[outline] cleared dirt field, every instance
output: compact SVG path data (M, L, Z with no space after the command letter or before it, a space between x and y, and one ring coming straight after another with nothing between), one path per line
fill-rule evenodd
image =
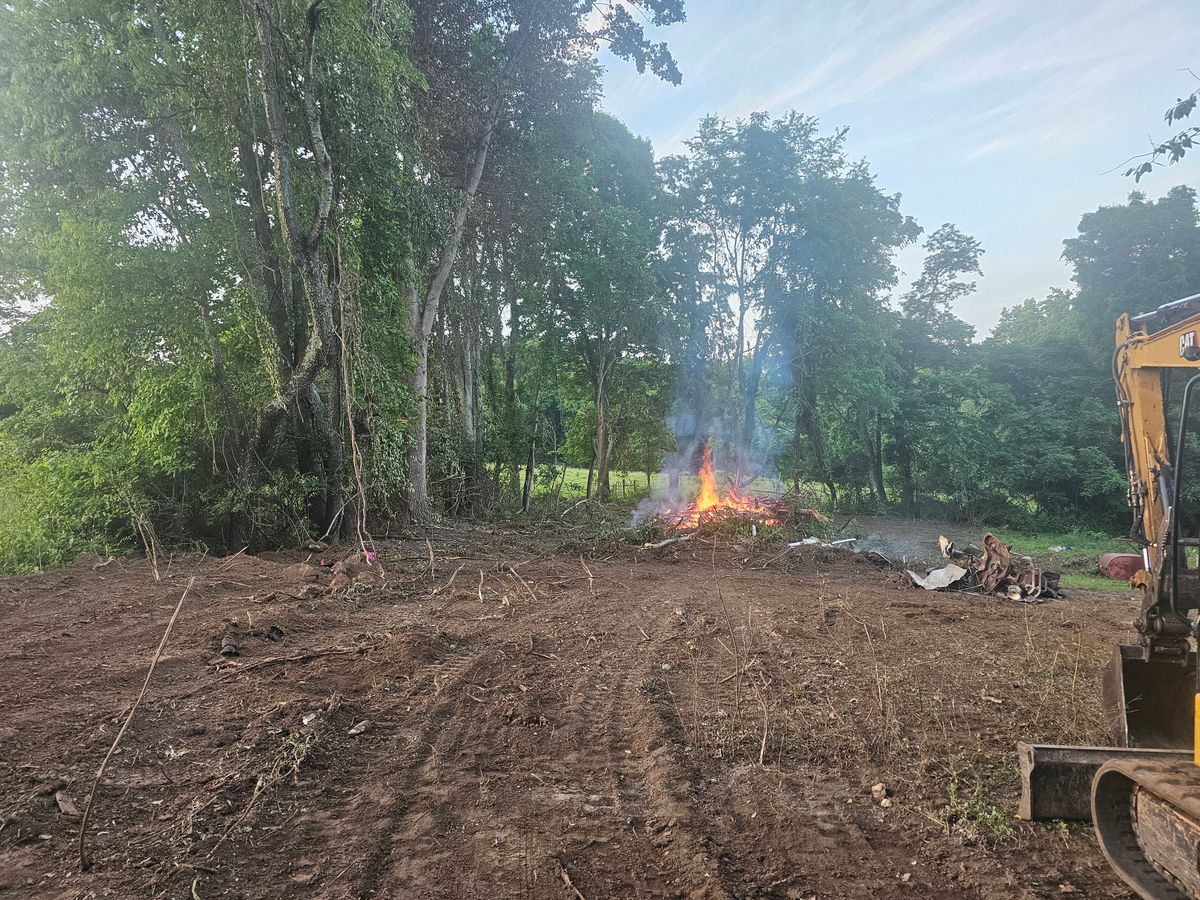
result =
M4 897L353 898L582 898L694 897L892 898L1127 897L1095 848L1090 829L1017 822L1015 741L1103 742L1098 679L1113 642L1128 635L1135 604L1125 593L1084 593L1041 606L900 588L895 573L849 554L697 540L652 551L617 545L583 556L554 533L458 528L431 531L432 573L423 534L380 546L389 583L330 590L298 553L226 559L176 558L158 583L144 562L83 560L67 570L0 582L0 891ZM81 874L72 803L82 810L98 766L124 719L183 586L197 577L146 695L97 792L88 841L92 869ZM240 656L220 656L223 637L236 637ZM877 782L887 785L889 806L871 796Z

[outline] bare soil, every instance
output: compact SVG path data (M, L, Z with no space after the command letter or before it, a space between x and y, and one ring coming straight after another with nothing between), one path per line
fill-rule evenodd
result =
M899 587L895 573L850 554L696 539L651 552L618 544L582 557L559 533L460 527L431 531L432 572L423 533L379 547L389 582L330 587L328 570L298 565L308 553L175 558L159 582L144 561L83 559L69 569L0 583L0 896L27 898L648 898L652 897L943 898L1126 897L1085 828L1016 822L1015 741L1103 742L1098 679L1113 642L1128 635L1136 604L1123 594L1074 592L1070 599L1038 606ZM82 809L101 760L125 717L183 586L197 576L141 707L99 786L88 840L92 869L80 872L73 804ZM241 646L237 658L219 655L226 635ZM877 782L887 785L889 806L871 796Z

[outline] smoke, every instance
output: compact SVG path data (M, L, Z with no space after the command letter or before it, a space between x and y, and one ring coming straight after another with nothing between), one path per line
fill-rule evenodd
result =
M787 367L765 349L759 349L760 356L747 352L740 374L732 359L716 360L710 356L708 335L697 341L694 328L678 360L673 402L666 421L677 448L660 463L659 484L633 511L633 524L691 502L697 488L697 474L706 445L711 449L720 491L735 487L745 492L750 490L756 478L772 478L774 491L781 490L776 457L779 450L779 420L757 416L757 409L747 416L747 396L753 396L760 406L766 399L777 402L791 386Z

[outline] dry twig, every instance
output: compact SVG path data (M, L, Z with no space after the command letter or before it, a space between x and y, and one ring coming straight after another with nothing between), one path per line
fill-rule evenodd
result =
M576 900L586 900L585 896L580 892L571 879L566 867L560 861L559 864L561 878L565 886L573 893Z
M85 807L80 826L79 839L79 852L81 871L87 871L89 863L86 853L86 832L99 783L113 754L127 730L146 692L150 680L185 600L195 581L195 576L192 576L180 597L153 656L140 691L98 770Z
M589 591L593 596L595 595L594 584L594 578L592 572L585 562L582 555L580 555L579 560L583 569L587 575L589 587Z

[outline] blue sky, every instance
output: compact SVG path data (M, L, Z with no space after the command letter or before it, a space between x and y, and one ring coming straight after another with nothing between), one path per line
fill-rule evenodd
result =
M1002 308L1069 282L1069 271L1060 258L1062 240L1074 234L1081 213L1123 200L1135 185L1113 169L1169 132L1160 116L1174 98L1198 86L1184 67L1200 68L1200 0L758 0L687 0L687 22L660 30L683 70L684 83L676 88L606 56L605 107L651 141L658 155L680 152L702 116L713 112L733 119L760 109L777 115L792 108L818 117L825 128L848 125L850 154L869 159L881 188L903 194L903 209L929 230L948 220L980 240L986 251L978 289L957 311L984 332L994 324ZM1155 197L1179 182L1200 183L1199 159L1145 177L1139 188ZM912 249L899 258L906 281L919 273L921 253Z

